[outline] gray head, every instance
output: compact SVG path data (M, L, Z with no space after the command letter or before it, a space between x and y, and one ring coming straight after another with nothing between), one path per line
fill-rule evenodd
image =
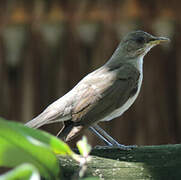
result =
M129 33L122 39L118 49L122 52L121 53L124 57L131 58L143 57L151 48L163 42L169 41L169 39L168 38L160 37L156 37L150 34L143 31L134 31Z

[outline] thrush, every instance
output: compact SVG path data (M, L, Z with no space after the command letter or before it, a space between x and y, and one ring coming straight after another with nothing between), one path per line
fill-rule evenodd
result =
M133 103L136 99L140 91L143 78L143 58L151 48L163 42L169 41L169 39L164 37L156 37L143 31L134 31L129 33L124 37L111 57L103 66L92 72L82 79L75 87L62 97L47 107L42 113L25 125L34 128L38 128L46 124L61 122L65 124L59 134L60 139L61 138L66 142L71 140L78 135L84 130L88 128L101 138L105 143L111 146L118 146L123 149L127 149L127 146L121 145L96 124L101 121L109 121L122 115Z

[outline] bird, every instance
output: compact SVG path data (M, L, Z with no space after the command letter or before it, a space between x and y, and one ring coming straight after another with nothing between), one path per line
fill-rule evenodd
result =
M120 144L115 140L97 124L102 121L109 121L122 115L125 111L129 109L136 99L140 91L143 79L143 58L150 50L152 48L162 42L168 42L170 39L163 37L157 37L141 30L137 30L128 33L127 35L123 37L117 48L108 61L103 65L83 78L74 88L51 104L39 115L24 125L33 128L38 128L46 124L61 122L63 123L63 127L59 133L58 136L66 142L70 141L86 129L89 129L104 141L108 146L117 146L123 149L128 149L132 146L127 146Z

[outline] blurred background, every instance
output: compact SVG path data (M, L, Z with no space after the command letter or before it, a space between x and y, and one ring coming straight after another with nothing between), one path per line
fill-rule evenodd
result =
M140 95L132 107L121 117L106 123L99 123L102 127L121 143L126 144L132 144L145 145L175 143L180 143L181 135L181 73L180 69L181 65L181 17L180 12L181 2L174 0L171 2L167 0L107 0L69 0L65 1L61 0L34 0L30 1L24 0L8 0L4 1L0 1L0 116L9 120L18 121L24 123L30 120L44 110L45 107L63 95L76 85L77 82L87 74L104 64L110 57L123 36L131 30L143 30L156 35L169 37L171 41L169 44L156 47L144 58L144 80ZM61 124L53 124L43 127L43 129L55 134L61 129ZM86 130L89 142L94 145L102 143L93 135Z

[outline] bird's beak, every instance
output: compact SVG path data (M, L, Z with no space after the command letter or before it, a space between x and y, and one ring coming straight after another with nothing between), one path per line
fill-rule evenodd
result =
M159 44L163 42L168 42L171 40L169 38L161 37L155 37L151 39L149 43L149 44L154 45L155 45Z

